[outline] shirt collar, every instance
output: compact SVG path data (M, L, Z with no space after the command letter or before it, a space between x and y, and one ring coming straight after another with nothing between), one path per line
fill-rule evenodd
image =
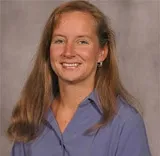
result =
M101 108L101 106L99 97L97 92L96 89L94 89L87 98L95 108L96 110L97 108L97 112L98 110L101 115L103 114L102 106ZM117 95L116 100L117 109L118 111L120 107L120 103L122 102L120 102L123 98L119 95Z
M100 102L97 91L96 90L95 88L88 97L88 99L95 108L95 110L96 108L98 112L102 115L103 113L100 103Z
M96 90L94 89L81 103L79 106L81 107L87 104L88 104L88 102L93 105L93 106L102 116L103 112L100 104L100 101ZM49 106L49 109L45 117L47 120L47 121L51 122L53 120L53 116L51 108Z

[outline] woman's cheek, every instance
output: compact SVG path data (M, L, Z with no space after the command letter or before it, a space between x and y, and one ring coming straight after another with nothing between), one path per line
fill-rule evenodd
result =
M50 57L54 58L55 56L57 58L60 54L61 53L61 49L53 46L51 46L50 51Z

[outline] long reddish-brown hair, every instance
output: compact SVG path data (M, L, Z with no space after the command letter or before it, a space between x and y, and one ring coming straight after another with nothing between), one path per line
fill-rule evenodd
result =
M52 34L58 22L61 15L66 12L79 11L88 13L92 15L96 22L97 35L99 39L99 43L102 48L107 45L108 49L108 54L107 58L103 61L103 66L97 69L95 83L95 88L98 94L103 112L103 116L101 122L97 123L96 128L100 128L100 127L105 125L113 118L116 113L116 99L118 95L119 95L130 104L131 104L133 98L124 88L120 80L118 70L115 53L116 46L115 43L115 37L114 33L111 28L109 23L109 19L95 6L87 1L80 0L78 1L71 1L63 4L56 8L50 16L45 26L40 43L35 62L33 69L30 74L22 91L20 98L15 107L12 114L11 119L11 123L8 129L7 133L10 139L13 140L27 142L34 139L37 135L37 133L44 120L44 115L48 109L51 103L51 97L55 97L59 91L58 80L57 76L52 69L50 63L50 56L49 54L50 50L50 46L52 38Z

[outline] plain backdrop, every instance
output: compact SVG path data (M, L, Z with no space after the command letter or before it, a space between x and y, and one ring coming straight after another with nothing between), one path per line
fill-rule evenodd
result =
M150 146L153 156L160 156L160 1L158 0L90 0L96 5L111 19L112 26L116 32L117 50L118 63L121 77L124 85L129 91L132 94L140 101L144 114L144 119ZM37 48L44 25L48 17L55 7L59 5L63 1L53 0L1 0L0 3L0 48L0 101L0 110L1 108L0 117L1 117L0 124L1 135L0 144L1 156L8 156L11 148L11 143L6 139L5 132L8 126L11 113L26 79L32 67L32 60Z

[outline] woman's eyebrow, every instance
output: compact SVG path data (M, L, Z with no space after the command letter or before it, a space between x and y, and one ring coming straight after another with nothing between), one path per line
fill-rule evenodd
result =
M78 35L77 38L87 38L92 39L92 37L88 35Z
M74 37L77 38L87 38L91 40L94 39L92 37L86 34L84 35L78 35ZM60 34L54 33L56 34L53 34L52 38L58 37L62 37L66 39L67 39L67 36Z
M61 37L68 38L64 35L60 34L53 34L53 37Z

